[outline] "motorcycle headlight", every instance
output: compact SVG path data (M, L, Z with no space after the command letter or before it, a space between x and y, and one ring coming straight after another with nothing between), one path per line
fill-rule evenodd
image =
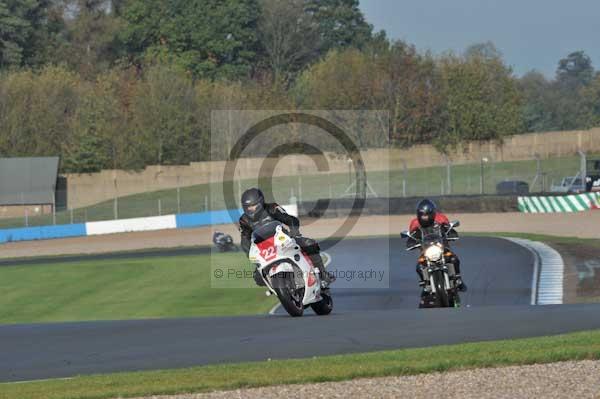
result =
M441 258L443 253L443 249L437 245L433 245L426 249L426 250L424 254L427 259L431 262L437 262Z

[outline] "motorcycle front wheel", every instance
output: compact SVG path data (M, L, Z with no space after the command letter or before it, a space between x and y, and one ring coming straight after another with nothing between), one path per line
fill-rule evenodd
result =
M434 284L435 284L436 296L438 303L440 307L448 307L450 306L448 294L447 289L444 282L445 282L444 273L441 271L436 271L433 276Z
M304 307L303 303L304 293L304 288L295 289L293 273L282 273L275 278L280 279L279 283L274 289L282 305L289 315L293 317L299 317L303 315Z

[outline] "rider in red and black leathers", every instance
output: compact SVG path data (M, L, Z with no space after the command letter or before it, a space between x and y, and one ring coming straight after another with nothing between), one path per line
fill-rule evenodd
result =
M275 220L280 222L288 226L290 230L290 235L294 238L296 242L308 256L313 264L320 272L323 288L327 287L335 279L325 269L320 253L320 248L318 242L312 239L301 236L299 231L300 223L298 218L288 214L282 207L275 203L265 203L263 193L258 188L252 188L243 192L242 199L242 205L244 212L240 218L239 223L241 235L241 247L247 254L251 246L251 238L253 230L258 227ZM254 278L258 285L265 285L261 277L255 272Z
M419 240L422 234L422 228L427 228L438 225L440 226L445 234L449 232L450 224L449 219L442 213L437 211L435 204L430 199L423 199L417 206L417 217L410 222L409 229L412 236ZM451 251L452 255L448 260L448 261L454 265L456 282L457 286L460 291L466 291L467 288L462 279L460 272L460 261L456 255ZM420 281L419 285L423 287L426 285L423 276L422 265L418 262L416 266L416 271L419 277ZM449 250L446 242L446 249Z

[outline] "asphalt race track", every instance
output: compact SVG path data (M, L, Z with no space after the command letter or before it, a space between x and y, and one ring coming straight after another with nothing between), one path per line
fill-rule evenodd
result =
M418 286L415 268L418 251L406 252L404 240L397 238L389 240L379 239L356 240L350 239L339 243L328 251L332 256L332 264L327 268L337 276L334 293L335 310L342 311L401 309L415 309L418 304L420 290ZM531 292L533 272L533 259L530 251L501 238L465 237L451 245L461 260L461 271L469 290L461 295L462 306L503 305L531 305ZM366 281L352 274L361 271L370 278ZM378 282L382 272L384 277L383 282Z
M533 259L529 251L500 238L466 237L454 245L462 260L462 273L470 290L462 295L463 305L462 309L417 309L418 291L414 266L416 254L406 252L400 239L355 239L343 241L328 250L333 260L329 268L339 276L333 291L335 310L331 316L317 317L308 308L304 318L291 318L286 315L183 319L16 325L0 326L0 382L65 377L86 374L185 367L215 363L294 358L477 341L547 335L590 329L600 328L599 304L541 306L530 306L533 269Z

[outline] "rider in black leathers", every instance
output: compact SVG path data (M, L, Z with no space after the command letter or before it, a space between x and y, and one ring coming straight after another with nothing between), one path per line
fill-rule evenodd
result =
M309 257L314 266L319 270L323 288L327 288L333 281L334 277L326 271L320 253L320 248L318 242L312 239L301 236L299 231L300 223L298 218L288 214L282 207L275 203L265 203L263 194L261 190L256 188L252 188L247 190L243 193L241 201L244 212L240 218L239 223L241 235L241 247L248 254L251 244L251 238L253 230L260 226L275 220L281 222L289 227L291 236L295 239L296 242ZM255 269L254 278L258 285L265 285L261 277Z

